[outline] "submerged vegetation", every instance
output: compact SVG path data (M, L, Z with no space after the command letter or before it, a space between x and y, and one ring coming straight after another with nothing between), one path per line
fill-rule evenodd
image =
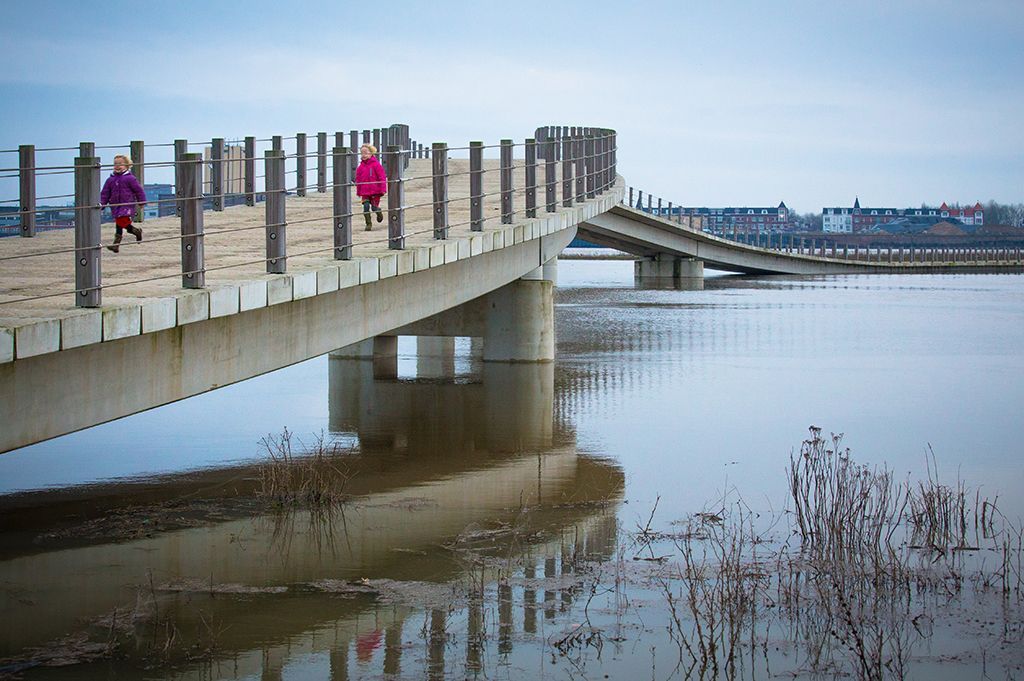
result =
M740 678L760 654L765 669L770 668L768 650L790 646L799 661L793 673L816 675L850 675L860 680L905 679L919 644L933 637L936 619L954 617L963 597L969 592L973 603L998 610L1002 627L993 633L994 641L977 641L982 650L992 646L1019 651L1022 637L1022 528L1001 515L995 502L959 482L952 488L941 483L932 463L926 480L914 484L896 479L890 470L855 463L839 434L824 439L814 426L798 452L791 457L788 473L791 507L785 518L759 519L739 497L685 521L681 532L660 536L644 528L633 539L647 550L670 543L676 551L663 557L657 579L670 613L670 634L679 651L677 671L682 678ZM1012 654L1003 664L1018 671L1023 661ZM779 530L789 532L781 541L772 536Z
M172 670L194 666L211 678L228 677L254 645L244 624L256 613L296 621L303 632L332 630L342 646L354 646L361 666L383 645L385 678L402 678L393 671L404 650L407 677L451 678L537 675L538 665L561 664L569 678L640 676L638 663L649 655L651 679L853 678L868 681L921 677L924 664L953 664L955 677L969 666L985 678L1014 678L1024 672L1024 532L1019 522L1005 517L996 503L964 481L942 482L932 454L923 480L899 479L890 469L859 464L837 434L825 438L814 426L785 468L788 508L781 514L760 515L734 490L695 514L656 530L657 500L639 526L626 531L618 517L621 481L592 496L524 499L448 534L438 534L438 545L398 543L385 547L383 563L395 574L351 572L345 558L364 549L357 536L379 525L383 508L400 508L402 517L445 509L413 496L392 500L385 506L365 506L345 493L356 468L349 449L316 436L307 447L286 430L261 442L267 454L254 479L261 514L225 539L237 554L255 550L263 536L267 555L289 566L295 580L260 580L261 571L220 583L211 575L140 575L133 601L92 619L85 629L0 663L0 678L32 678L32 669L74 664L123 664L125 669ZM306 560L329 566L329 571L292 572ZM291 634L285 648L302 638Z
M286 427L279 436L267 435L259 441L268 458L259 466L259 497L278 507L307 507L313 509L321 509L335 506L346 499L345 488L352 474L346 460L352 450L327 439L324 433L317 434L309 447L297 439L293 445L294 435Z

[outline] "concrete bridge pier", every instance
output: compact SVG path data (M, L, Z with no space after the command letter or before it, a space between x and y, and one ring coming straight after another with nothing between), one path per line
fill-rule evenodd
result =
M686 258L664 254L659 254L652 257L645 257L634 262L634 278L637 283L671 284L673 288L684 290L703 290L704 272L704 266L703 261L693 258Z
M414 323L389 331L388 335L375 337L332 352L331 357L346 359L373 359L375 379L392 378L397 375L397 336L417 336L417 373L427 375L451 375L454 364L454 337L469 337L473 339L471 353L486 362L552 362L555 356L553 291L557 274L557 258L552 258L522 277L476 299Z
M339 359L349 359L372 360L373 364L373 378L379 380L396 379L398 374L398 335L381 335L330 352L328 356Z
M554 315L553 299L554 283L553 279L557 278L557 264L552 260L521 278L487 295L484 312L482 358L484 362L552 362L555 356Z
M418 378L449 378L455 374L455 338L448 336L416 336L417 369L416 374Z

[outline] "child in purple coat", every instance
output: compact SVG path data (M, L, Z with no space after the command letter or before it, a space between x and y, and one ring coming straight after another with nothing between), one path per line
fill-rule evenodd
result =
M115 155L113 173L108 177L101 191L100 200L101 207L110 204L116 227L115 240L107 248L115 253L119 252L119 244L122 240L124 229L135 236L137 241L142 241L142 230L131 223L137 203L140 207L146 203L146 195L138 181L130 171L133 162L127 155Z
M376 149L373 145L365 144L360 147L361 161L356 171L356 195L361 199L364 213L365 230L369 231L372 227L370 208L376 213L377 222L382 222L383 216L379 205L381 197L387 192L387 174L375 155Z

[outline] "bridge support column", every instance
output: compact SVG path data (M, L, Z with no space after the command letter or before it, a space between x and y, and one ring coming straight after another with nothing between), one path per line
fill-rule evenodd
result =
M513 282L489 294L484 323L483 362L550 362L555 358L553 299L553 282L542 279L528 279L524 278Z
M373 378L378 379L392 379L397 378L398 336L378 336L329 352L330 357L342 359L360 359L373 360Z
M672 256L661 255L637 260L634 265L634 276L636 281L642 282L667 280L688 290L702 290L704 277L703 261L693 258L683 258Z
M417 378L428 377L432 378L453 377L454 371L455 337L442 336L416 336L417 365Z

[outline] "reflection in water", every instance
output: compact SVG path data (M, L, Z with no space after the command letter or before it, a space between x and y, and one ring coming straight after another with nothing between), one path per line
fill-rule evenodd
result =
M165 666L168 678L285 678L290 664L306 664L320 654L331 679L355 678L371 673L400 674L420 665L401 656L418 627L404 627L421 604L428 647L424 671L429 678L444 678L452 628L466 632L465 651L447 667L483 670L488 610L496 606L501 654L513 651L516 622L530 623L534 590L512 585L534 577L534 561L542 561L548 577L571 555L614 545L617 525L613 507L623 490L623 472L609 463L578 455L567 432L553 427L553 367L549 364L485 365L474 382L374 380L372 361L330 359L330 429L338 435L358 439L359 449L346 456L351 500L341 507L235 517L113 543L99 535L77 546L67 543L26 544L0 564L1 671L26 666L27 679L53 656L39 650L47 646L74 660L73 641L120 647L111 665L127 670L140 663ZM222 496L253 494L252 470L239 469L231 484L216 486ZM30 516L32 503L45 507L47 493L22 501L19 513ZM225 478L222 472L192 475L193 490L202 488L202 475ZM545 602L556 598L555 590L545 590ZM141 503L128 495L124 504ZM91 647L92 655L109 656Z
M962 470L963 479L999 496L1017 518L1020 501L1005 492L1020 488L1022 313L1019 277L849 277L829 279L709 278L704 292L634 288L630 262L619 280L600 274L573 288L573 264L557 297L558 359L556 365L482 366L450 353L444 339L417 345L425 352L379 381L365 364L321 358L196 401L226 429L226 413L243 401L229 449L241 456L267 428L302 423L300 435L329 427L328 438L359 445L345 460L350 502L329 512L298 511L252 517L256 472L251 468L211 470L156 482L0 499L0 659L0 674L26 662L25 647L44 644L77 660L111 637L126 644L125 658L71 669L68 678L140 677L139 664L155 664L148 677L198 679L437 677L637 677L637 659L656 678L682 677L664 590L651 576L660 566L638 558L619 528L643 525L658 502L654 528L669 532L725 489L737 489L751 505L777 512L786 500L785 462L811 423L844 430L859 460L887 463L899 471L922 471L925 443L933 443L945 481ZM936 661L995 641L951 627L953 617L916 623L935 633L925 654ZM109 434L177 434L187 402L169 407L164 430L152 431L161 410L106 426L94 440L110 450ZM773 673L808 670L794 642L782 640L770 666ZM746 646L745 678L769 677L764 649ZM1020 629L1019 602L1003 612L977 618ZM811 637L782 620L770 624L781 639ZM946 677L981 676L984 659L971 668L947 665ZM212 430L181 445L214 449ZM25 678L64 678L56 669L26 670ZM1008 644L1014 673L1020 675L1019 646ZM614 455L614 466L580 451ZM176 444L163 446L168 461L180 455ZM620 466L629 471L628 504ZM82 630L92 639L68 639ZM914 670L933 671L926 660Z
M329 427L332 432L353 432L358 435L362 451L415 451L420 456L473 456L474 452L514 452L547 448L553 445L554 366L550 363L481 363L478 381L471 383L431 380L400 381L374 379L373 362L366 360L329 357Z

